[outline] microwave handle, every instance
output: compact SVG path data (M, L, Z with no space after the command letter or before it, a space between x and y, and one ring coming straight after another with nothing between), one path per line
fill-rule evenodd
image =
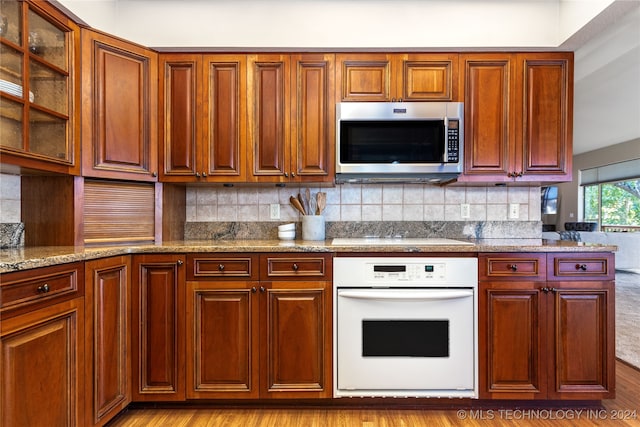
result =
M420 300L424 301L437 300L457 299L464 298L473 297L473 290L460 289L456 290L375 290L368 289L366 290L338 290L338 297L356 299L379 300L399 300L416 301Z

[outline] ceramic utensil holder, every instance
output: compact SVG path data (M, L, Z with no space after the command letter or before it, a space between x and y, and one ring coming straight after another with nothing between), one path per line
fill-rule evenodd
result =
M325 240L325 221L324 216L320 215L303 215L302 218L302 240Z

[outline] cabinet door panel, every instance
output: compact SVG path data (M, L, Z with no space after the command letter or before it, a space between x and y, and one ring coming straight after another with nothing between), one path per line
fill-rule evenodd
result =
M458 101L458 54L413 54L404 56L401 81L402 88L399 93L403 100L416 101Z
M465 68L464 96L465 108L465 173L464 180L474 180L474 176L481 180L489 180L504 181L509 179L507 175L509 171L513 137L511 133L510 118L512 114L510 100L513 92L512 73L512 65L509 57L499 56L493 58L466 56L463 61Z
M290 161L289 144L289 89L286 83L289 81L289 64L288 57L277 55L258 55L249 57L248 104L250 106L249 121L250 140L252 145L251 172L255 180L266 181L279 181L288 178Z
M259 393L258 382L257 334L258 330L258 306L251 288L239 289L202 289L197 281L188 284L187 323L188 337L187 347L190 351L190 359L187 363L187 377L189 381L187 397L192 398L257 398ZM241 287L242 284L234 282L233 287Z
M264 384L261 388L268 398L304 397L330 397L332 390L326 379L330 366L325 359L331 357L326 340L330 330L327 326L326 292L324 282L320 282L315 290L309 282L304 289L275 289L278 285L267 289L264 310L260 312L262 317L261 325L267 329L261 335L266 341L261 347L265 353L261 357L261 374Z
M132 338L136 349L133 353L133 368L134 374L133 401L166 400L184 400L184 311L184 269L181 265L185 262L183 256L159 256L134 256L133 269L134 281L132 300L134 309Z
M2 330L0 362L0 383L2 398L0 404L0 424L6 426L26 427L51 426L83 426L83 377L84 361L83 338L83 303L81 299L76 299L27 314L2 321Z
M544 350L539 332L542 325L539 291L531 284L520 289L502 289L496 284L496 289L487 289L481 292L480 305L480 343L484 343L485 349L480 346L481 356L480 379L481 397L500 399L541 399L546 397L546 370L541 367Z
M129 282L130 268L129 257L124 256L85 262L86 284L85 291L87 344L86 349L86 377L87 381L86 406L87 425L103 425L128 405L131 400L131 333L130 286Z
M325 55L318 57L311 55L293 56L292 82L291 93L295 94L291 109L293 135L292 136L292 158L294 162L292 169L301 181L311 180L317 182L324 176L326 181L333 181L333 165L335 117L334 88L334 66L333 55Z
M348 54L343 55L337 55L338 70L338 85L340 92L339 101L390 101L395 94L392 79L392 63L390 57L385 54L364 54L360 55Z
M83 176L111 178L126 178L139 180L154 181L157 173L157 133L156 129L157 97L157 55L150 50L95 32L83 29L82 34L83 64Z
M211 180L218 176L225 181L241 181L246 180L246 164L247 160L246 151L246 105L245 101L246 87L246 60L244 56L220 56L218 57L205 57L203 63L206 68L203 72L206 77L205 92L206 118L205 125L206 133L203 148L202 158L204 163L203 170Z
M196 154L199 128L196 121L199 103L198 96L199 55L193 56L170 56L162 57L160 66L163 71L163 77L160 81L161 100L161 111L164 123L163 144L163 154L161 172L161 179L168 178L167 181L173 181L168 177L180 176L182 181L191 176L195 181L196 167Z
M524 173L523 179L535 180L540 178L535 175L557 175L564 180L571 180L571 167L572 103L573 72L570 60L568 56L554 57L548 54L534 55L530 54L519 60L523 67L523 86L524 90L522 104L524 110L522 116L522 152L518 157L523 162L519 169Z
M604 399L613 397L615 376L613 367L614 341L611 327L614 317L611 312L614 305L610 300L613 296L613 285L604 283L602 290L580 290L562 289L555 292L553 308L555 320L554 324L555 354L550 373L553 382L550 388L550 398L569 399Z

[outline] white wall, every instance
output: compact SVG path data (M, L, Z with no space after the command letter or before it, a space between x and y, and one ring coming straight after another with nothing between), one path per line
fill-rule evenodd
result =
M637 7L610 27L575 52L574 63L574 154L588 152L601 147L612 145L640 138L640 7Z
M556 47L613 1L611 0L400 0L225 0L58 0L64 5L94 27L150 47L191 46L207 47L378 48L521 48Z

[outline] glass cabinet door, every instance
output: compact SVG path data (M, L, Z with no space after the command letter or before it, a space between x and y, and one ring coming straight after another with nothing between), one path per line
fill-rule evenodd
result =
M11 0L0 0L0 39L1 45L0 68L0 131L2 151L48 161L73 164L73 155L70 119L73 93L73 86L70 79L72 32L66 25L27 2Z

